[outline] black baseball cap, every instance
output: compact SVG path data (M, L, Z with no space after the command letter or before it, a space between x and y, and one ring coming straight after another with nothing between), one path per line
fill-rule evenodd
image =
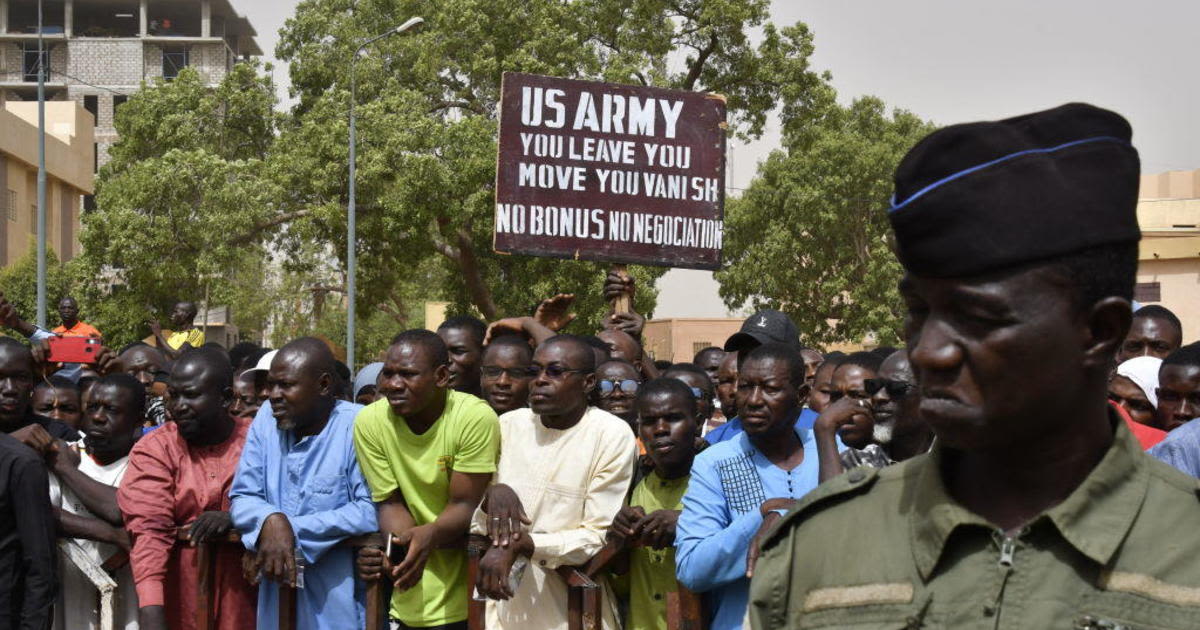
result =
M799 349L798 329L787 315L777 310L763 310L755 313L744 321L739 332L729 337L725 343L723 349L729 351L743 352L767 343L781 343Z

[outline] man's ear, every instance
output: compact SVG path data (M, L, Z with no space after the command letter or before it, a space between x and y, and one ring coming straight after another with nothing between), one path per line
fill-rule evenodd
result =
M318 382L320 395L325 396L332 396L332 375L328 372L323 372L319 378Z
M1085 367L1108 370L1114 358L1124 341L1130 328L1132 317L1132 309L1129 301L1113 295L1096 302L1087 313L1087 334L1083 351Z
M234 398L234 392L231 386L222 388L221 393L221 399L224 407L228 408L231 405Z
M811 390L811 386L806 383L797 386L797 393L798 399L802 406L807 403Z
M437 387L444 389L449 387L451 376L449 372L449 364L442 364L435 368L434 373Z
M585 393L589 393L596 387L597 381L596 374L593 372L584 375L584 389Z

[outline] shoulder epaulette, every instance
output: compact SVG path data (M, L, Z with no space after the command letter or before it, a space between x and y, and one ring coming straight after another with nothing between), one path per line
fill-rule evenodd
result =
M803 498L777 522L773 528L763 539L762 548L767 548L778 538L780 534L805 518L840 498L863 492L872 486L879 477L879 469L866 466L860 466L821 484Z

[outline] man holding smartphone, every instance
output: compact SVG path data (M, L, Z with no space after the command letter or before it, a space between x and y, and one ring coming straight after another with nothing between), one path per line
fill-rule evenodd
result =
M389 348L378 381L378 393L384 398L364 408L356 419L354 431L359 462L376 506L380 529L390 533L388 554L376 549L363 549L358 560L360 575L367 580L379 580L386 574L394 586L390 614L395 628L465 630L467 615L467 557L462 540L496 468L500 431L496 414L483 400L451 388L451 357L446 344L438 335L426 330L409 330L398 335Z

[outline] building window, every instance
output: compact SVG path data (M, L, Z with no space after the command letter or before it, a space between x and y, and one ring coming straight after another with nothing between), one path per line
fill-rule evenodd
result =
M162 73L165 80L172 80L176 78L181 70L189 66L189 53L187 47L164 47L162 55Z
M1161 284L1158 282L1149 282L1135 284L1134 299L1140 303L1144 303L1161 302Z
M7 207L6 208L8 219L13 222L17 222L17 193L12 190L8 190L6 199L7 203Z
M36 236L38 227L38 208L36 203L30 205L30 211L29 215L30 221L30 234Z
M23 82L37 82L39 69L38 65L39 54L37 42L29 42L24 44L23 49L22 64ZM49 48L43 50L41 55L47 75L50 69L48 62Z
M708 347L712 347L712 343L708 341L699 341L697 342L693 342L693 356Z
M123 95L114 95L113 98L113 113L115 117L118 108L122 105L127 102L129 96Z
M95 199L94 195L84 195L83 200L83 205L82 207L84 212L90 212L96 210L96 206Z
M99 106L98 99L98 95L84 95L83 102L84 109L93 115L93 124L95 125L98 120L98 110Z

